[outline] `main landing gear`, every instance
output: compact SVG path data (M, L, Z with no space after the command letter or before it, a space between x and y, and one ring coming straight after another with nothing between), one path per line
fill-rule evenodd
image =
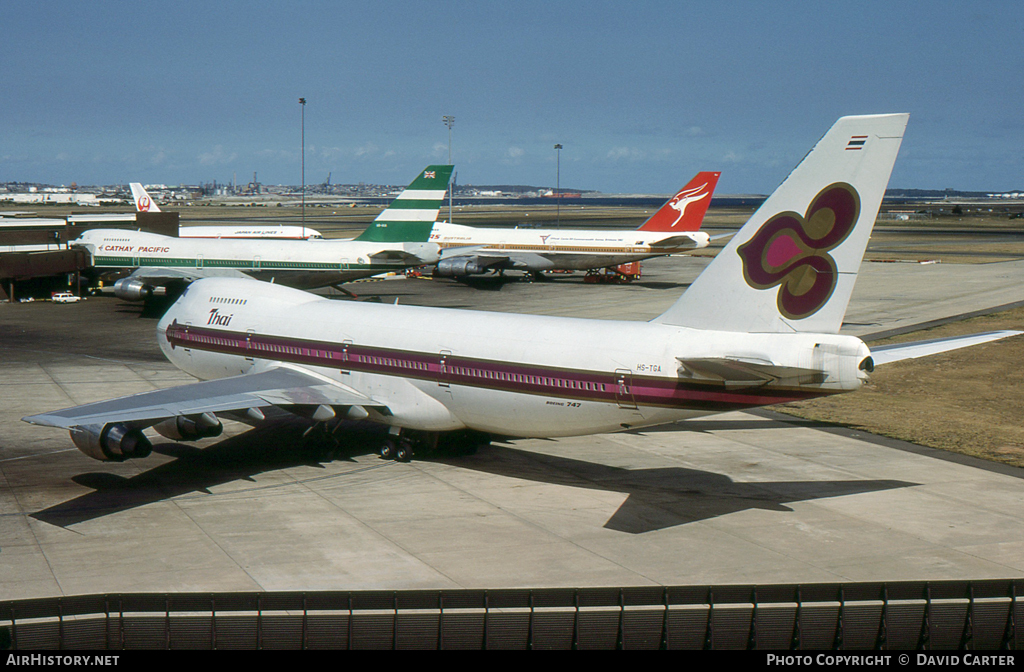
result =
M389 434L382 442L379 449L379 455L383 459L407 462L411 460L414 453L426 456L466 456L475 454L479 447L489 445L491 441L490 435L474 430L461 430L441 433L435 432L422 432L392 428Z
M413 453L413 448L412 441L407 437L394 434L390 434L382 443L379 450L379 454L382 459L389 460L395 460L401 462L407 462L411 460Z

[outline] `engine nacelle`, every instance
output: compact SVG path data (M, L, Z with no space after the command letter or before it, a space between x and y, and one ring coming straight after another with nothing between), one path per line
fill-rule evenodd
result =
M175 416L155 425L153 429L166 438L177 441L196 441L201 439L219 436L223 430L223 424L211 413L204 413L200 415L188 416Z
M119 423L109 423L102 426L89 426L75 427L70 430L71 439L81 452L96 460L120 462L132 458L140 458L148 456L152 450L152 444L141 431Z
M470 275L487 273L487 269L480 265L475 258L467 257L457 257L449 259L443 259L436 264L433 275L437 277L462 277Z
M137 279L129 278L122 278L115 283L114 288L114 292L115 296L123 300L130 301L143 301L153 296L154 287Z

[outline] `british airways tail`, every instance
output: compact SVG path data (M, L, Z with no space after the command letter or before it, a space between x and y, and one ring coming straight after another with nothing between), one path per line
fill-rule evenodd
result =
M416 178L385 210L381 212L365 231L354 240L377 242L427 242L445 196L453 170L453 165L432 165L426 167Z
M640 230L658 232L692 232L699 231L710 202L721 172L700 172L672 198L667 202L638 229Z
M841 117L715 258L677 302L653 322L704 329L746 332L794 332L839 333L853 287L903 136L909 114L891 114Z
M144 188L141 183L129 183L135 203L137 212L162 212Z

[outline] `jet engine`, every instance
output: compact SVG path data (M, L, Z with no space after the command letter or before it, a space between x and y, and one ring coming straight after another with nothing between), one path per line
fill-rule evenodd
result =
M204 413L200 415L188 416L176 416L154 425L153 429L166 438L177 441L196 441L201 439L219 436L223 430L223 425L217 417L211 413Z
M469 257L457 257L449 259L443 259L437 263L433 275L436 277L461 277L469 275L482 274L487 272L487 269L480 265L475 258Z
M109 423L102 426L85 426L75 427L70 430L71 439L81 452L96 460L121 462L127 459L147 457L151 452L152 444L139 429L134 429L122 423Z
M129 278L122 278L115 283L114 288L114 292L115 296L123 300L130 301L143 301L153 296L154 291L153 287L137 279Z

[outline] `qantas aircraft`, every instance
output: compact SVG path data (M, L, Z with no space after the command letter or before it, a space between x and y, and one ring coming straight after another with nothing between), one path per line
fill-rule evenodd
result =
M720 174L716 172L703 172L698 174L637 230L519 229L470 227L446 222L437 222L429 239L442 247L442 258L436 266L434 275L444 277L461 277L511 269L536 273L548 270L582 270L610 267L658 256L664 256L706 247L709 241L709 234L699 231Z
M202 277L249 277L268 280L293 287L311 288L328 286L360 278L435 262L439 260L438 245L427 241L430 228L436 218L453 169L449 164L427 167L374 221L360 236L351 240L281 240L224 238L216 239L176 238L145 232L114 229L94 229L85 232L71 244L88 249L95 269L109 271L134 268L134 273L115 282L115 296L130 301L140 301L152 296L157 286L176 290Z
M317 230L308 227L285 225L254 225L208 225L179 227L179 237L184 238L263 238L286 239L318 239L323 237ZM137 212L162 212L141 183L129 183L136 206Z
M148 427L175 442L219 435L222 417L254 422L264 417L263 409L274 405L315 421L310 430L324 431L340 418L370 419L390 428L381 456L408 460L414 450L487 442L488 436L555 437L616 431L857 390L877 364L939 352L1021 333L998 332L870 349L857 337L838 334L874 221L902 139L908 114L841 117L675 304L650 322L566 318L328 300L299 290L249 280L209 279L193 283L157 324L157 339L170 362L204 381L23 418L30 423L69 429L76 447L95 459L119 461L149 455L152 444L142 431Z

